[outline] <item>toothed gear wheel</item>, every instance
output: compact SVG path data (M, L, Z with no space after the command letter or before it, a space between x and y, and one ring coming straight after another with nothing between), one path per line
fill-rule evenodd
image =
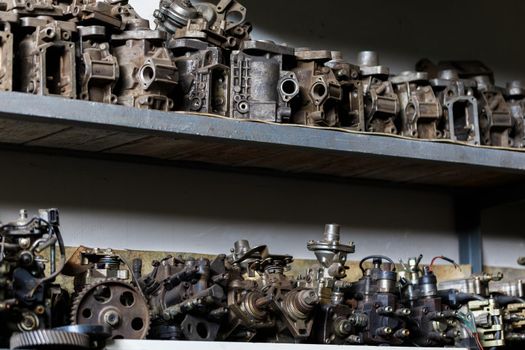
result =
M147 301L137 288L126 282L118 280L108 280L87 286L74 298L72 309L71 321L73 325L98 324L111 326L112 332L111 339L145 339L149 331L151 319L149 307Z
M38 330L34 331L14 334L10 340L10 349L54 349L90 349L90 339L88 335L54 330Z

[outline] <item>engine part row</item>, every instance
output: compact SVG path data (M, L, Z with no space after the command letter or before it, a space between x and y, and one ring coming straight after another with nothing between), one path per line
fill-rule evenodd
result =
M294 276L289 273L294 260L291 255L271 253L267 245L252 247L246 239L235 242L229 254L220 254L212 259L168 256L160 261L152 261L152 271L143 275L143 262L139 259L128 261L113 250L80 247L66 262L64 244L60 233L58 209L40 210L38 215L31 219L24 209L16 221L0 226L0 262L2 277L0 287L0 342L3 347L10 341L11 349L51 349L67 346L80 349L103 348L106 339L146 339L173 340L375 345L394 345L405 346L521 349L525 343L525 282L521 280L502 282L502 275L483 274L452 281L438 281L433 269L435 260L442 259L454 264L453 260L440 256L434 258L429 266L421 266L422 255L397 265L388 256L374 255L363 258L359 265L363 276L357 281L347 281L347 256L355 252L355 245L342 243L339 225L327 225L321 240L307 242L307 249L314 254L317 262L303 274ZM55 281L59 277L73 279L72 296Z
M149 22L138 15L126 0L0 0L0 89L122 105L144 109L171 111L175 110L211 114L232 118L323 127L334 127L365 132L394 134L412 138L455 141L476 145L522 148L525 144L524 87L519 81L512 81L505 90L494 86L494 74L480 62L449 61L436 65L424 60L418 63L415 71L392 75L389 68L380 64L377 53L369 51L360 53L355 64L345 60L339 52L304 48L294 48L269 41L255 41L250 38L251 26L247 21L247 8L235 0L222 0L217 3L201 2L194 4L189 0L161 0L154 14L156 29L151 31Z

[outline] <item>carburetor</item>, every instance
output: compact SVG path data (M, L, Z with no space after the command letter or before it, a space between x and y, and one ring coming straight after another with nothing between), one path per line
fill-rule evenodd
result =
M18 23L18 16L12 12L0 12L0 91L13 91L13 71L14 63L13 63L15 52L13 27Z
M41 16L36 18L32 17L26 17L20 18L20 27L24 37L19 44L18 49L20 60L20 84L16 89L25 92L41 95L56 95L68 98L76 98L77 94L76 73L76 46L73 37L77 31L75 23L71 22L56 20L51 17Z
M313 339L322 344L345 344L360 343L360 339L353 334L353 328L349 319L353 311L352 307L345 303L345 294L350 286L349 282L345 281L347 267L347 255L356 252L354 243L345 244L340 241L341 226L334 224L329 224L325 226L322 240L316 241L312 240L307 243L307 248L315 254L318 264L308 270L307 275L299 280L299 285L303 284L316 290L320 300L320 306L317 312L314 328Z
M446 133L445 138L449 138L454 141L463 142L475 145L479 145L481 141L479 126L478 106L476 98L474 96L474 91L477 85L473 79L460 79L457 71L453 69L445 69L440 71L435 79L431 79L430 83L433 87L443 107L446 124Z
M477 95L479 106L479 114L482 145L506 147L513 147L514 143L511 137L512 130L514 126L514 120L510 108L505 99L500 89L494 86L493 82L489 76L483 75L474 77L477 83Z
M111 339L144 339L148 333L150 325L150 311L146 300L134 277L130 275L130 268L122 257L111 249L93 249L82 247L70 258L64 274L75 277L75 294L72 301L71 316L71 324L80 326L93 325L110 326Z
M212 113L224 116L227 116L229 111L229 90L230 68L225 63L223 52L220 48L211 46L207 43L203 41L195 39L174 39L168 41L167 47L173 54L175 63L177 67L179 76L179 82L175 99L175 109L180 110L205 113Z
M339 107L343 98L343 91L334 71L325 64L332 59L332 52L324 50L312 50L305 48L295 49L295 58L296 62L293 71L296 75L299 83L299 97L296 102L292 119L293 123L305 125L334 127L339 125Z
M401 135L414 138L429 139L439 139L445 136L442 120L443 113L441 105L433 91L429 81L428 74L424 72L414 72L406 71L391 79L400 102L400 131Z
M513 129L511 133L511 139L512 137L514 147L519 148L525 147L525 90L521 81L514 81L507 83L505 97L510 108L512 115L514 119L514 124Z
M230 101L230 117L238 119L249 119L281 123L290 120L292 113L291 100L299 94L299 84L295 73L288 69L294 50L290 47L279 45L269 41L244 41L239 51L235 51L231 54Z
M153 319L151 334L155 339L182 339L204 341L210 341L218 339L220 326L228 311L226 307L226 294L225 289L228 277L225 270L225 255L220 255L212 261L204 258L196 259L191 257L186 259L169 256L162 260L153 262L154 269L150 274L141 278L140 283L148 299Z
M409 339L408 319L411 315L411 310L401 305L397 290L397 275L394 262L389 257L374 255L363 258L359 265L364 277L351 286L349 294L355 298L356 310L350 318L351 323L362 344L376 344L401 345ZM364 263L369 260L373 260L373 267L365 270ZM383 265L383 260L390 264Z
M417 258L410 258L405 266L403 263L404 270L399 272L399 281L403 303L411 308L411 315L409 322L412 340L419 346L437 346L441 347L454 345L455 338L460 336L456 320L457 312L451 309L448 305L444 304L441 296L439 295L437 287L437 278L430 267L420 268L420 263L423 256L421 255Z
M396 95L391 82L389 79L390 69L387 67L379 65L379 59L377 53L372 51L359 52L358 61L361 71L361 78L363 86L365 105L365 111L366 131L373 132L393 134L397 134L399 131L396 125L397 117L400 111L400 105L398 96Z
M119 66L117 61L110 51L110 46L106 34L106 29L104 26L94 25L93 26L79 27L80 38L79 49L79 81L80 89L79 98L85 100L104 103L116 104L118 101L117 96L113 94L113 90L119 78Z
M65 263L65 248L59 228L59 213L57 209L39 210L38 216L29 218L26 210L20 210L20 217L14 222L8 223L0 226L0 326L0 345L5 346L13 332L26 332L65 325L64 316L67 312L68 295L58 286L53 284L56 277L60 274ZM46 276L46 263L49 263L50 274ZM46 259L45 253L50 254ZM59 256L57 257L57 247Z
M159 5L159 9L155 11L154 16L159 29L168 33L176 39L196 39L204 41L214 46L232 50L238 49L243 40L249 40L249 36L251 29L251 25L245 23L247 11L246 8L235 0L221 0L217 5L207 2L200 2L194 6L190 0L162 0Z
M494 281L500 281L503 277L502 273L494 275L485 273L478 275L474 275L469 278L449 281L440 282L438 286L439 290L447 291L454 290L470 297L468 299L464 298L466 303L461 309L467 312L469 317L475 324L481 345L488 348L505 346L505 339L502 308L489 290L489 282Z
M170 52L163 46L166 39L166 33L156 30L150 30L148 21L137 16L132 11L125 21L126 27L124 32L112 35L113 52L119 64L120 78L115 90L119 104L144 109L152 109L166 111L173 110L174 102L171 96L178 82L177 69Z

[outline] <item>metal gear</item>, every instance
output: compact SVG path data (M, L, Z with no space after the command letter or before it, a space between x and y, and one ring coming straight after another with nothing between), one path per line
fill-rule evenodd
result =
M86 286L74 299L72 306L71 322L75 325L91 324L90 325L98 324L111 326L112 339L145 339L150 329L151 317L149 307L146 299L139 290L129 283L112 279Z
M84 334L68 332L56 330L35 330L37 331L18 333L12 336L10 340L10 349L90 349L90 339L88 335Z

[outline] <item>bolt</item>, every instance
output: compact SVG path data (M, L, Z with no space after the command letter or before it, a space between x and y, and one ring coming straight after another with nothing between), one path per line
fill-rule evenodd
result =
M45 309L44 306L40 305L35 308L35 313L39 315L43 315L45 313Z
M119 314L115 311L110 311L105 314L104 315L104 322L113 327L115 327L119 324L120 320Z
M381 327L383 328L379 328L376 330L376 334L379 336L387 336L391 335L393 331L391 327Z
M352 335L347 338L347 341L352 344L359 344L361 343L361 339L360 337L355 335Z
M401 329L395 332L395 337L398 338L406 338L410 335L410 331L407 329Z
M352 331L352 327L351 323L347 320L346 320L340 323L340 333L344 334L348 334Z
M31 244L31 240L28 238L20 238L18 242L19 246L23 249L27 249L29 248Z

